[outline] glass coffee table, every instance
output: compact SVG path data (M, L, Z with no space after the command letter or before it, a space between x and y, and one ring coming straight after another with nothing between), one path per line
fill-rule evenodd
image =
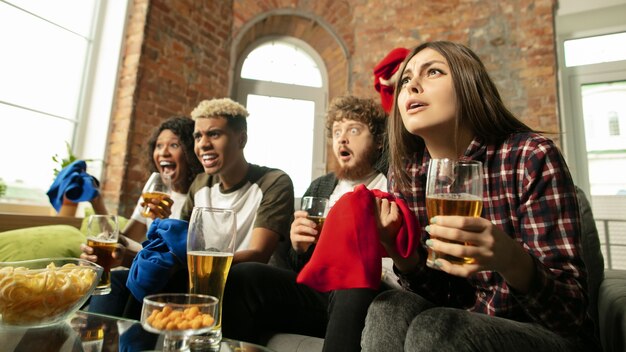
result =
M0 328L0 337L2 351L13 352L31 351L44 352L89 352L148 351L160 350L162 343L162 337L148 332L143 329L139 321L79 311L62 323L54 326L41 328ZM192 346L192 351L231 352L270 352L274 351L264 346L228 339L223 339L220 349L196 349Z

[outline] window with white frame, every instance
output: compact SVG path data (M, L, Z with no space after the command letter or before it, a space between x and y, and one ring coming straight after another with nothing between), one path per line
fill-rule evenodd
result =
M0 78L0 122L4 127L0 129L0 178L7 186L5 195L0 198L1 203L40 205L49 205L46 193L54 178L53 170L60 166L52 160L52 156L67 157L67 144L78 157L102 160L108 126L128 4L127 0L111 2L99 0L61 0L49 1L27 0L0 0ZM100 166L89 172L99 177Z
M626 247L620 239L626 237L626 216L623 210L626 205L626 182L619 172L614 171L626 168L626 136L619 130L626 120L626 29L621 18L617 27L576 29L572 26L578 16L559 21L571 32L561 32L559 42L560 82L562 103L561 108L564 133L565 152L576 184L586 191L591 201L594 217L597 226L606 267L610 269L626 269ZM610 16L611 10L605 10L591 16L596 18ZM590 19L588 23L605 23Z
M313 179L325 173L325 150L326 142L324 130L324 121L326 105L326 72L323 62L317 53L305 43L295 38L274 38L258 42L241 59L239 65L239 77L236 83L236 93L238 101L246 106L250 114L248 121L248 142L245 149L245 154L248 161L257 164L281 169L289 174L294 184L295 197L301 197Z

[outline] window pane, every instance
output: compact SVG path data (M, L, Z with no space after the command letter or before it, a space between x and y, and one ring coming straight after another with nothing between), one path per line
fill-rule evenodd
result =
M96 0L55 0L51 1L43 0L7 0L16 6L68 29L86 37L90 36L92 23L95 9Z
M249 54L242 65L241 76L243 78L274 82L290 84L295 84L313 87L322 87L322 80L319 69L313 59L306 53L297 47L289 43L283 42L269 42L258 47Z
M1 201L11 201L9 197L16 189L21 191L17 193L24 195L24 191L29 188L34 190L28 192L28 200L33 201L38 201L44 204L48 203L46 192L54 180L53 171L57 166L52 160L52 156L58 154L62 157L67 157L65 141L71 142L74 127L73 123L9 106L0 103L0 124L12 128L0 128L0 145L3 151L0 155L0 177L8 184L7 194Z
M3 53L0 57L0 76L3 82L0 86L0 101L2 101L59 116L74 119L79 99L83 72L88 44L87 40L6 4L0 2L0 33L19 33L19 35L0 35L0 47Z
M620 130L621 126L626 126L626 81L582 85L581 89L585 130L586 148L588 153L589 173L592 195L613 195L626 193L626 180L620 172L614 170L626 170L626 134Z
M626 32L614 34L569 40L564 42L565 58L565 63L567 67L593 64L607 62L626 60Z
M300 197L307 189L311 181L312 168L314 115L314 103L310 101L262 96L258 95L248 95L247 102L247 108L249 112L248 123L249 138L245 150L246 159L250 162L261 165L280 169L286 172L293 180L295 196Z

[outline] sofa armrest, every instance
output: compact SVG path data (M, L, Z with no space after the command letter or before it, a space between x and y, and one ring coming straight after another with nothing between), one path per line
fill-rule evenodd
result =
M605 277L600 286L598 296L599 329L601 342L605 352L609 352L626 351L626 270L606 270L604 274Z
M69 225L80 229L83 218L77 217L52 216L36 215L30 215L14 213L0 213L0 232L31 227L49 225Z

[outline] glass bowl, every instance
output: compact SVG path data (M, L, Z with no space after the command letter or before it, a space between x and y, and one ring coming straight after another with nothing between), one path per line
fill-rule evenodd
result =
M143 301L141 323L144 329L150 332L164 335L164 342L163 351L189 351L189 336L201 334L209 332L215 324L215 313L218 302L217 298L212 296L199 294L182 294L166 293L146 296Z
M80 308L90 296L96 287L104 269L95 263L77 258L44 258L40 259L11 262L0 262L0 326L7 327L41 327L56 324L65 320Z

